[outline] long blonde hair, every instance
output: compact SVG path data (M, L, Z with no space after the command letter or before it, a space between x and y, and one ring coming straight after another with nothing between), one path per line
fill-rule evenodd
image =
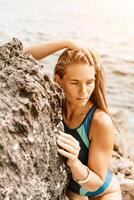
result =
M89 66L91 65L87 57L83 52L76 50L67 49L61 54L58 60L54 70L54 81L55 79L55 75L57 75L62 79L66 71L66 67L69 65L74 64L89 64ZM95 70L95 87L93 92L91 95L90 99L96 106L104 111L104 112L109 113L108 110L106 99L105 90L105 79L103 67L99 67L95 65L94 64Z

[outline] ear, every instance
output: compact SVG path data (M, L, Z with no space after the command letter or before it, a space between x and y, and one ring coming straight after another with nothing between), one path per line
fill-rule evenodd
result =
M59 75L56 74L54 77L54 81L61 87L62 87L62 80L59 76Z

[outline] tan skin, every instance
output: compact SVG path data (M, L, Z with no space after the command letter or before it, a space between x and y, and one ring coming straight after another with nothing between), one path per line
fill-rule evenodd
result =
M68 65L64 76L61 80L57 74L56 78L56 82L62 87L65 94L65 102L63 110L63 117L66 124L71 128L76 128L83 120L86 114L93 104L89 99L94 89L95 85L95 71L94 67L84 64ZM105 172L107 171L109 162L111 157L114 143L115 135L115 130L110 116L98 108L94 115L91 125L89 138L91 141L90 149L89 153L88 166L90 170L91 177L89 181L83 184L82 186L89 191L94 191L100 187L103 183L105 178ZM80 147L78 141L76 140L70 135L63 133L62 132L58 138L57 142L59 146L59 153L67 158L67 164L70 168L73 176L78 180L84 180L87 176L87 170L78 158ZM93 199L106 200L121 200L120 188L117 180L113 177L109 187L98 197ZM89 197L83 197L79 195L72 192L68 191L68 195L70 200L87 200Z

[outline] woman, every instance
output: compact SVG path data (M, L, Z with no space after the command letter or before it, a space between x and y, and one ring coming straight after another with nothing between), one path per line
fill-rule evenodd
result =
M108 169L109 160L111 159L114 142L114 132L115 132L113 124L109 114L106 102L104 88L104 77L103 68L100 67L98 59L95 53L77 47L74 42L70 45L62 46L56 44L55 48L51 48L40 46L31 48L25 52L31 53L35 58L42 58L64 47L71 48L63 52L59 58L54 71L54 79L63 90L65 96L63 103L62 111L64 128L66 133L61 133L58 137L59 153L67 158L67 165L70 169L71 175L70 181L68 187L67 194L70 200L86 200L89 198L103 200L121 200L121 194L120 187L116 179ZM50 47L55 47L52 43Z

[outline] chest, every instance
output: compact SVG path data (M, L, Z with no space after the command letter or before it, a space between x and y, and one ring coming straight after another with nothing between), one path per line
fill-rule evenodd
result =
M82 123L85 117L85 115L80 115L82 116L75 116L73 117L69 120L68 121L65 117L64 119L64 122L69 128L74 129L80 126Z
M83 129L81 125L80 127L76 129L72 129L68 128L64 123L64 129L65 133L72 135L75 139L79 142L80 148L79 156L78 157L80 161L84 164L87 164L88 158L88 154L89 150L90 142L88 138L86 131L85 133L85 129Z

